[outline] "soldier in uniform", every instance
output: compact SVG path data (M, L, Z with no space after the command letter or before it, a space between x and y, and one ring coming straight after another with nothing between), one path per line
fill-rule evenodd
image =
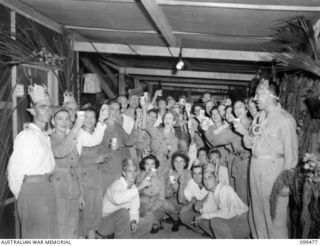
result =
M274 183L279 174L284 170L292 168L296 166L298 159L298 141L296 131L296 123L294 119L288 112L281 108L279 101L279 89L276 84L267 80L262 80L258 86L256 92L256 98L259 109L265 111L266 116L260 123L255 125L251 136L247 129L241 124L234 124L236 130L244 136L243 138L245 146L252 149L252 155L250 169L250 191L251 195L250 208L251 212L250 227L253 238L288 238L287 218L288 198L288 189L284 188L278 202L278 206L275 219L271 221L269 199Z
M8 181L10 189L18 201L18 212L21 223L21 230L22 238L57 238L56 205L56 199L53 186L51 182L50 174L53 170L55 166L55 162L50 143L50 139L45 130L45 125L49 122L51 115L51 104L46 87L35 85L29 87L29 94L32 100L31 108L27 110L33 115L33 122L15 138L14 149L8 164Z

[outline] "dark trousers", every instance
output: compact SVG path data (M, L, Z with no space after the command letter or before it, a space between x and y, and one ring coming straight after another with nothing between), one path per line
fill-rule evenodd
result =
M214 218L210 220L201 220L199 223L199 227L213 238L222 239L244 239L249 238L250 234L250 230L248 220L248 213L244 213L244 214L236 216L232 218L228 219L218 218Z
M38 183L23 183L18 199L18 212L21 225L21 231L22 237L27 239L36 238L43 239L58 238L57 214L56 199L54 188L51 182L40 182Z

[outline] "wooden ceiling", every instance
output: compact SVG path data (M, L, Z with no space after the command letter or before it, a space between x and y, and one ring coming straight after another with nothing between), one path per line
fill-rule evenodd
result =
M271 58L268 53L275 50L277 46L272 40L272 29L279 21L300 15L315 21L320 18L320 0L186 0L18 0L0 0L5 5L13 4L28 8L29 15L33 15L32 11L36 12L41 22L46 22L54 29L59 29L59 25L66 27L79 35L75 44L75 50L85 52L97 52L112 54L109 58L111 63L119 67L126 67L132 72L134 68L157 69L171 69L177 58L181 47L183 47L183 57L187 59L187 69L200 72L250 74L252 79L259 67L270 67ZM166 78L167 73L163 73Z

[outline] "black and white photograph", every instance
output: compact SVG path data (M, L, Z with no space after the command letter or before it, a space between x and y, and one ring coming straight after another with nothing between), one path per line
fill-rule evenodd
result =
M113 239L129 239L135 244L152 238L151 243L166 243L160 239L196 240L191 243L223 243L222 239L247 239L249 243L259 239L283 239L289 243L317 245L320 237L320 0L0 0L0 244L72 245L89 243L118 242Z

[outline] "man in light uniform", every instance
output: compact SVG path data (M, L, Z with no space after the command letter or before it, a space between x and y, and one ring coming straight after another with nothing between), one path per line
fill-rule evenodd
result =
M279 101L279 89L277 85L267 80L262 80L258 86L256 92L256 98L259 109L265 111L266 117L260 124L253 126L252 133L250 133L240 124L235 124L235 129L244 136L244 143L247 147L252 149L252 154L250 170L250 191L251 195L250 208L250 227L253 238L288 238L287 218L288 200L288 188L284 189L279 199L275 218L271 221L269 199L274 183L276 179L282 171L296 166L298 159L298 141L296 131L296 123L294 119L288 112L281 108Z
M18 212L21 223L21 230L22 238L57 238L56 205L56 199L54 189L50 179L50 174L53 170L55 166L55 162L51 148L50 139L45 130L45 127L51 116L51 104L46 87L35 85L29 87L29 94L32 100L32 106L29 110L33 117L33 122L15 138L14 149L8 164L8 180L10 189L18 201Z

